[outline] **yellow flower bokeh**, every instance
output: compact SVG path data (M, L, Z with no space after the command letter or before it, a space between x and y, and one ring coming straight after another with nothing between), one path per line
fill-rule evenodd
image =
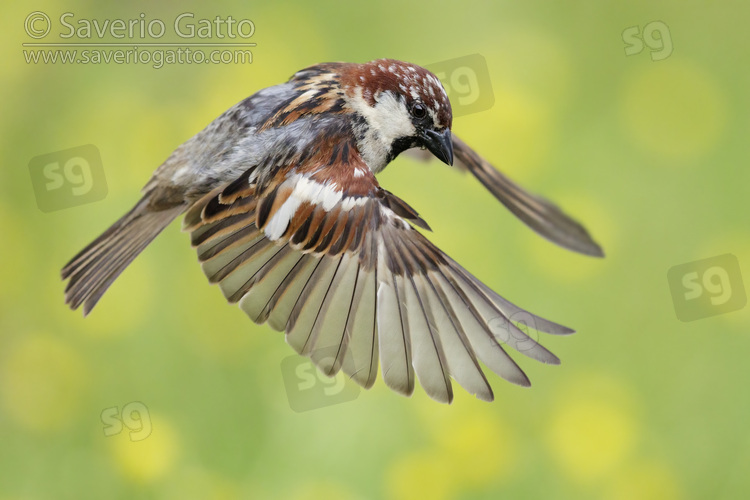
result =
M671 163L680 164L704 155L717 146L727 120L727 113L723 90L711 75L697 63L675 58L660 64L653 64L635 72L625 83L620 103L622 119L625 130L635 143L646 152L655 154Z
M637 464L619 467L615 475L616 478L609 487L605 489L606 493L601 497L607 500L629 500L633 499L646 500L678 500L687 497L670 466L654 459L641 461Z
M169 420L157 415L149 414L152 428L150 436L140 440L131 440L130 433L126 430L116 435L107 438L111 455L117 468L126 480L136 483L149 483L159 480L169 474L179 459L181 452L180 437L173 425Z
M546 432L546 439L549 452L565 475L573 481L583 484L591 484L613 473L630 455L638 441L641 426L634 412L632 398L625 386L613 380L597 380L593 373L590 380L585 376L576 377L562 392L559 397L560 402L551 416L549 426Z
M89 385L90 373L87 367L87 361L64 341L47 334L30 332L11 342L0 355L0 401L5 413L11 417L14 424L26 430L40 432L58 431L68 426L83 409L81 405Z

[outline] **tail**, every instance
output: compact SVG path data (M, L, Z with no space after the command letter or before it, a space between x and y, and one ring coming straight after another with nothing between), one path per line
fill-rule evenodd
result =
M90 312L108 288L121 273L167 225L185 210L186 204L173 205L164 209L155 209L150 203L149 194L146 194L133 208L67 263L61 272L63 280L69 279L65 292L66 303L74 310L83 305L84 316Z

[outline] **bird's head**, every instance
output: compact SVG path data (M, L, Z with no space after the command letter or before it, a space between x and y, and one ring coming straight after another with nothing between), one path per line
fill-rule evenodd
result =
M354 113L361 117L361 125L357 130L360 153L373 171L380 171L401 152L414 147L426 148L442 161L453 165L453 152L451 138L452 114L451 106L445 90L437 77L422 67L392 59L381 59L367 63L351 66L342 77L341 81L348 105Z

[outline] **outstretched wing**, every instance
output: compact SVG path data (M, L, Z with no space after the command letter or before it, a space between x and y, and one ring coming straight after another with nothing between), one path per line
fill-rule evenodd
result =
M455 159L459 165L465 167L501 202L514 214L538 234L563 247L583 254L600 257L604 255L602 249L592 238L584 227L564 213L561 209L546 199L525 190L495 168L453 133L452 139Z
M341 370L367 389L376 379L379 358L386 385L403 394L412 394L416 377L431 397L444 403L453 400L451 378L480 399L491 401L494 396L480 366L480 361L508 381L527 387L529 379L504 349L506 345L527 356L546 363L557 364L560 360L515 325L519 321L537 330L555 334L572 333L570 329L528 313L500 297L427 240L412 224L426 228L426 224L407 203L381 188L354 148L345 146L334 151L329 160L282 168L271 182L258 183L259 176L252 168L232 183L205 196L189 210L184 221L208 279L219 286L229 302L238 303L252 320L285 332L287 341L298 353L308 356L328 376Z

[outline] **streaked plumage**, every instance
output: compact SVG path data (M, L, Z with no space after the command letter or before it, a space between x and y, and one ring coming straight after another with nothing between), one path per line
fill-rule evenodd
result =
M403 394L411 394L417 379L431 397L444 403L453 400L451 378L482 400L493 400L493 394L479 362L510 382L529 386L528 378L506 351L506 346L538 361L555 364L560 360L513 324L520 314L539 331L555 334L572 333L570 329L530 314L502 298L447 256L414 227L430 228L409 204L380 187L374 176L402 151L417 146L426 147L448 164L454 156L515 214L542 235L563 246L593 256L602 252L582 227L549 202L522 190L449 132L452 122L449 100L438 80L423 68L392 60L380 60L364 64L328 63L298 71L289 82L257 92L222 115L182 146L156 171L135 208L79 254L62 271L69 280L65 298L73 309L82 305L87 314L116 277L170 221L185 211L184 223L209 282L217 283L229 302L238 304L252 320L286 332L286 341L328 375L342 371L366 388L375 382L379 363L386 385Z

